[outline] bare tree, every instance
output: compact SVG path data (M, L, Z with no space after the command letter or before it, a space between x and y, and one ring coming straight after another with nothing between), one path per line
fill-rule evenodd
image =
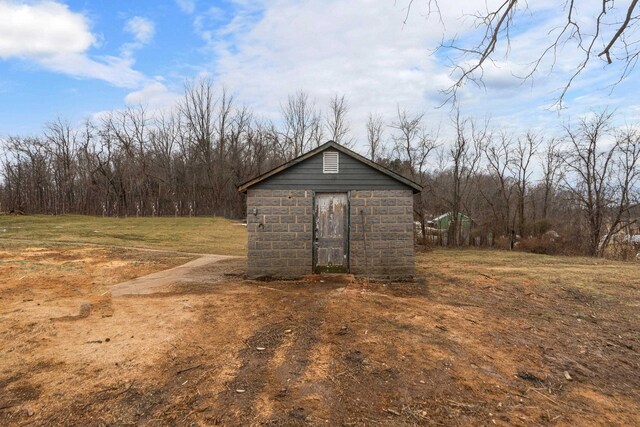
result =
M532 174L531 163L538 149L542 142L541 137L530 131L523 137L519 138L514 150L514 156L512 164L512 173L515 179L517 199L518 226L517 231L523 237L527 231L526 227L525 200L527 196L528 185Z
M570 150L566 153L564 164L568 173L564 180L565 186L578 201L581 206L588 232L587 251L591 256L603 256L607 245L614 234L618 232L623 214L628 211L633 192L637 185L639 173L640 143L637 131L630 128L614 136L611 128L612 113L606 111L589 118L581 119L577 129L573 129L569 126L564 127ZM607 139L613 136L615 140L607 147Z
M281 107L284 124L284 132L283 132L285 147L285 155L290 158L299 156L310 149L314 141L317 143L319 139L318 137L321 127L321 121L320 116L315 107L315 102L309 99L309 95L304 92L300 91L293 95L289 95L286 104Z
M472 179L477 172L484 147L489 136L487 121L480 125L470 118L462 118L458 109L452 119L455 127L456 137L448 152L451 164L452 186L450 200L450 208L451 219L449 231L449 242L455 246L459 246L463 243L461 239L461 232L460 215L464 207Z
M75 207L75 202L76 190L74 181L77 150L77 132L73 130L69 122L59 118L56 121L45 124L44 136L47 143L45 149L51 161L55 163L53 171L55 186L55 196L54 209L55 213L67 213L72 211Z
M381 152L383 147L382 144L382 138L383 132L384 122L381 116L375 116L370 113L366 124L367 138L369 156L372 161L376 161L377 158L382 154Z
M542 174L543 196L542 216L545 220L549 215L549 205L553 194L560 178L562 162L561 153L558 139L551 138L545 146L542 159Z
M202 214L238 217L244 212L243 197L236 189L238 184L277 165L291 155L284 134L273 123L256 121L248 108L237 104L231 94L206 79L186 83L183 97L171 113L152 113L141 107L133 107L108 113L96 121L87 120L82 127L75 128L61 118L46 124L42 137L12 137L1 141L0 164L0 209L19 210L34 213L75 213L113 215L195 215ZM305 139L308 145L320 142L323 124L316 112L310 128L310 137Z
M329 100L329 111L326 120L326 125L328 133L330 139L342 145L349 147L353 146L354 140L350 135L350 127L347 120L348 106L344 95L340 96L336 94Z
M397 157L403 164L399 171L411 177L413 181L425 187L427 176L427 163L430 155L438 147L438 133L428 133L424 128L422 121L424 114L411 115L398 107L396 120L389 126L396 131L392 136L394 143L393 150ZM416 197L414 205L414 214L419 220L423 235L426 236L428 194L426 191Z
M640 205L640 131L638 126L629 126L618 131L616 135L616 142L619 148L619 154L616 165L618 172L616 177L618 202L615 216L611 226L609 238L620 230L637 222L638 218L631 219L630 212L632 207ZM626 220L622 224L622 218ZM608 240L603 243L608 243Z
M420 159L416 159L416 147L417 143L424 131L422 121L424 113L417 114L412 116L405 110L401 110L398 105L397 112L397 119L389 126L397 131L392 137L394 144L394 150L399 157L403 157L409 168L413 165L420 162ZM414 177L416 171L410 170L409 173Z
M607 64L618 62L622 64L622 71L612 82L620 81L628 76L634 68L640 56L640 38L637 32L639 1L635 0L620 3L612 0L603 0L593 4L570 0L556 3L557 13L566 19L559 26L547 30L548 40L539 56L529 64L529 68L521 78L526 79L532 78L539 69L543 61L549 59L554 66L560 49L569 45L574 46L581 54L570 77L566 82L558 98L560 105L575 79L593 62L600 60ZM484 7L465 15L474 19L475 31L459 40L455 38L444 41L439 48L445 54L452 52L454 82L447 92L455 98L457 90L469 80L481 85L484 67L493 61L496 55L509 54L512 48L511 36L518 31L517 25L521 22L531 22L528 2L516 0L501 0L497 2L483 3ZM427 17L435 15L443 22L442 16L438 0L426 0ZM410 15L414 0L408 0L406 20Z
M173 113L159 113L154 120L154 125L149 135L149 140L150 146L149 151L151 155L150 162L149 173L153 180L157 191L158 206L161 207L164 201L169 204L169 209L173 208L174 216L182 212L182 201L179 196L177 168L176 161L178 145L181 138L181 115Z
M510 174L510 168L513 161L513 137L509 134L505 132L499 132L496 138L491 138L484 147L484 151L487 161L487 167L490 177L496 184L496 188L499 194L498 196L488 193L489 189L480 187L479 191L485 200L489 205L495 219L494 225L500 224L500 232L508 234L512 228L511 215L511 203L514 187L514 182Z
M191 195L188 202L191 206L190 211L196 212L196 202L197 194L203 191L213 192L214 173L216 166L214 165L215 111L218 100L215 98L213 81L203 79L193 83L186 83L183 99L179 105L179 110L183 120L186 139L183 142L182 151L185 158L186 173L190 175L189 180L191 184Z

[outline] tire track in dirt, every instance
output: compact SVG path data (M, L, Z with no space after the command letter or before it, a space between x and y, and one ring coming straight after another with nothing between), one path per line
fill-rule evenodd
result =
M290 425L322 422L326 415L327 409L325 405L329 399L327 394L322 400L315 400L312 395L317 391L317 383L309 381L308 372L316 362L315 354L320 340L320 332L327 316L327 310L328 297L322 297L306 305L307 315L298 321L297 325L292 333L288 344L273 362L268 388L264 391L262 397L271 401L272 412L265 424L270 425Z
M319 340L319 332L326 316L327 297L314 293L303 298L296 296L296 303L294 307L274 307L274 311L281 309L294 313L281 320L275 320L262 327L245 341L245 346L239 353L238 358L242 363L234 376L217 396L216 422L222 425L227 425L239 423L269 425L303 425L314 421L315 407L313 411L300 405L308 391L305 385L305 375L312 362L312 353ZM284 298L283 303L286 305L293 301Z

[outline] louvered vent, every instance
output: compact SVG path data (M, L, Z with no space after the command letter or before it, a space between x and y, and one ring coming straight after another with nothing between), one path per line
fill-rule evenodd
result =
M329 152L323 152L323 173L339 173L339 161L338 152L333 151Z

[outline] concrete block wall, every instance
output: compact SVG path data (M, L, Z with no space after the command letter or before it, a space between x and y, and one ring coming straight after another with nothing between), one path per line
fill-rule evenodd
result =
M248 261L248 276L298 277L312 273L313 205L314 192L310 190L255 190L249 189L247 193ZM350 228L349 233L350 273L382 277L407 277L414 275L413 195L411 190L360 190L350 192Z
M247 193L247 225L249 237L248 244L248 277L268 276L279 277L297 277L312 273L312 262L313 192L304 190L279 190L249 189Z
M413 199L412 190L373 190L369 191L350 191L350 273L384 277L409 277L415 273L414 258Z

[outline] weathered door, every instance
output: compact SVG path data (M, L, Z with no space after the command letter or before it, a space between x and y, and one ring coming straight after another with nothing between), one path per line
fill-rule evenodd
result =
M315 195L314 232L314 272L346 272L348 264L347 237L348 219L348 201L346 193L319 193Z

